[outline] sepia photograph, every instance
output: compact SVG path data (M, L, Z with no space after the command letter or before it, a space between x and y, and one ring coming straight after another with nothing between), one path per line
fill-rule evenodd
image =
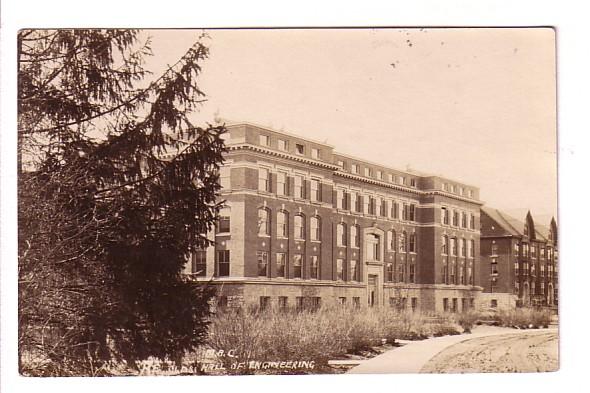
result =
M18 84L18 371L23 377L184 376L439 373L531 373L559 371L559 218L557 212L557 123L556 30L550 27L415 27L341 28L75 29L22 28L17 34Z

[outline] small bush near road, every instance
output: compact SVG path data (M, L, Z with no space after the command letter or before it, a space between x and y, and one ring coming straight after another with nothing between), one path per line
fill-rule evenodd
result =
M551 320L551 311L547 309L535 308L517 308L513 310L500 310L495 314L494 319L502 326L522 328L534 328L547 327Z

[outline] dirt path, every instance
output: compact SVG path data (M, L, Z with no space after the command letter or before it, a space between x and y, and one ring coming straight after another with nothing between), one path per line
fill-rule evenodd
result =
M555 371L559 369L558 358L558 338L556 332L532 332L524 334L510 334L477 338L461 342L450 347L437 354L424 365L421 372L426 373L455 373L478 372L540 372Z

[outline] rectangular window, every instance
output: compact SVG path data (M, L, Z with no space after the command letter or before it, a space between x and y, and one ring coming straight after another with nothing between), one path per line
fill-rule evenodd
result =
M389 174L389 182L394 183L395 181L395 176L393 174Z
M416 235L414 234L410 234L409 239L409 252L415 253L416 251Z
M383 180L383 172L380 170L379 169L376 173L376 175L377 179L382 180Z
M359 168L358 164L351 164L351 172L354 174L359 174Z
M283 172L278 172L277 175L277 195L287 195L287 174Z
M288 307L288 297L286 296L279 296L278 299L278 305L280 310L286 310Z
M409 269L409 281L410 283L414 283L415 281L415 266L414 264L410 264Z
M340 160L337 160L336 165L340 167L342 169L344 169L344 161Z
M401 185L405 185L406 183L406 178L403 176L399 176L398 181L399 184Z
M320 189L320 181L312 178L311 183L311 200L314 201L319 201L321 200Z
M461 214L461 227L463 228L467 228L467 213L463 212Z
M216 253L217 276L221 277L230 276L230 250L217 250Z
M416 187L416 179L414 178L413 177L410 181L411 188L412 187Z
M318 279L319 277L319 257L316 255L314 255L309 258L311 258L310 263L310 278L314 279Z
M303 259L302 254L295 254L293 258L293 278L302 278L302 271Z
M372 175L372 169L367 167L365 167L364 172L364 176L367 177L371 177Z
M297 176L294 176L294 197L303 199L305 197L304 192L304 180L303 176L299 175L295 175Z
M270 182L270 173L268 169L264 168L259 168L258 173L259 171L259 184L258 189L262 191L270 192L271 191Z
M496 308L498 307L498 303L497 299L491 299L490 303L490 307L492 308Z
M346 297L338 297L338 303L341 305L345 306L346 304Z
M193 252L192 257L191 272L197 276L206 276L206 250L197 250Z
M451 255L453 256L457 256L457 240L456 238L452 238L450 239L451 245Z
M230 231L230 210L226 208L220 210L218 224L216 228L217 229L217 233L229 233Z
M304 297L299 296L297 297L296 298L296 309L299 311L303 310L305 305L304 302Z
M409 205L405 203L403 203L402 219L403 221L407 221L409 217Z
M262 135L262 133L259 137L259 144L263 146L270 146L270 137L267 135Z
M446 312L450 311L449 310L449 299L447 298L443 298L443 310Z
M416 221L415 218L415 214L416 206L414 204L410 204L409 207L409 220L412 221Z
M364 195L363 198L363 213L365 214L369 214L370 208L370 199L371 199L368 195Z
M337 277L336 277L338 281L344 280L344 263L343 259L337 259L336 262L336 267Z
M278 142L278 149L282 151L288 151L288 141L279 139Z
M270 308L270 297L268 296L260 296L259 301L260 306L260 310L266 310Z
M344 209L345 203L345 193L343 190L339 189L337 189L336 192L336 204L338 209Z
M466 249L466 243L467 243L465 239L459 239L460 243L460 255L461 257L465 257L467 256Z
M357 261L355 260L351 260L350 263L350 280L353 281L358 281L358 274Z
M359 227L356 225L352 225L350 230L351 246L352 247L360 248L360 244Z
M413 312L415 312L417 310L418 306L418 298L416 297L412 297L411 300L411 307Z
M315 148L312 148L311 151L311 157L314 159L320 159L320 150Z
M457 312L458 310L458 302L457 298L453 298L452 301L452 312Z
M496 244L492 244L491 247L491 256L497 256L498 254L498 246Z
M441 210L442 220L443 224L448 225L449 225L449 211L446 207L442 207Z
M304 146L303 144L296 144L295 146L295 150L296 154L300 155L304 155L305 151Z
M471 229L475 229L475 216L474 214L470 214L470 221L469 228Z
M267 277L268 275L268 253L264 251L259 251L257 252L258 272L258 276L263 277Z
M219 171L219 178L220 186L225 189L231 189L230 168L226 167L222 167Z
M286 273L285 269L286 263L286 253L277 253L276 256L276 273L277 277L281 277L285 278L286 277L285 273Z
M381 199L379 199L379 206L380 216L385 217L387 217L387 203L385 200Z
M469 250L469 256L470 258L474 258L475 252L475 240L471 239L469 242L470 245Z
M457 211L453 210L453 213L452 217L453 217L452 221L452 225L454 226L458 226L459 224L459 213Z
M400 210L399 203L397 202L393 202L392 210L392 214L394 219L398 219L399 217L399 208Z
M386 281L389 282L393 282L394 280L394 267L393 263L387 263L386 266Z
M353 306L356 308L360 308L360 297L353 297L352 300L353 302Z

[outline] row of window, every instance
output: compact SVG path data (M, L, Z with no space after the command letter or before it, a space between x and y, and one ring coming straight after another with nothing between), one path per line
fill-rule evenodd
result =
M387 174L387 179L383 170L374 170L370 167L366 166L363 169L362 176L370 178L374 178L381 181L388 181L389 183L396 184L413 187L417 187L417 180L416 178L399 175L396 175L392 173ZM360 164L354 163L350 163L350 173L358 175L361 175L361 168ZM342 160L338 160L336 163L341 169L346 170L346 163Z
M336 226L336 241L338 246L350 246L356 248L360 248L360 226L356 225L350 225L350 229L347 231L347 224L339 222ZM271 212L269 208L262 207L258 209L258 234L262 236L270 236L271 232ZM417 248L416 240L416 236L413 232L408 237L405 231L399 234L397 242L399 252L416 252ZM289 213L283 210L277 211L276 226L277 237L284 238L289 238ZM294 226L294 237L298 240L306 240L306 217L302 213L298 213L293 216ZM321 241L321 219L316 216L312 216L309 221L310 231L310 240L315 241ZM396 251L396 232L392 230L387 231L388 241L388 251Z
M534 244L524 243L514 243L514 256L519 257L517 256L529 257L535 259L537 258L537 252L538 250L540 259L546 259L552 261L556 253L554 249L550 247L538 246ZM498 245L492 243L491 250L491 255L498 255Z
M289 153L290 149L290 141L285 139L277 139L277 146L278 150ZM269 135L259 134L259 143L261 146L270 147L271 145L271 140ZM294 143L294 153L298 155L305 155L305 145L301 143ZM314 159L321 159L321 150L317 148L311 148L311 157Z
M461 298L461 310L458 309L458 298L443 298L443 310L446 312L453 312L466 311L475 308L474 298ZM448 301L451 300L451 302Z
M454 261L448 261L446 257L443 260L442 271L443 281L445 284L462 285L474 285L473 262L469 260L465 265L462 261L458 264Z
M524 261L520 263L515 261L514 265L515 275L521 275L526 276L530 274L532 276L536 276L536 265L533 263L530 264L530 270L529 267L529 262ZM545 268L545 264L541 264L539 267L539 277L545 277L545 272L547 272L547 276L551 278L554 274L554 269L553 265L549 264L548 263L546 271ZM492 259L492 265L495 264L494 259Z
M474 258L475 252L475 240L471 239L469 240L461 238L450 237L444 234L441 239L441 252L443 255L447 255L465 257Z
M446 183L441 183L441 188L443 191L453 193L462 196L466 195L470 198L473 198L473 190L471 189L467 189L467 190L462 186L458 186L454 184Z
M441 221L443 225L450 225L456 227L475 229L475 216L472 212L469 215L465 212L460 212L456 210L452 210L446 207L441 207Z
M410 203L400 203L395 200L387 200L383 198L366 195L362 195L358 192L348 192L341 189L336 189L336 206L338 209L347 210L352 212L361 213L395 219L400 219L404 221L416 221L416 204Z

